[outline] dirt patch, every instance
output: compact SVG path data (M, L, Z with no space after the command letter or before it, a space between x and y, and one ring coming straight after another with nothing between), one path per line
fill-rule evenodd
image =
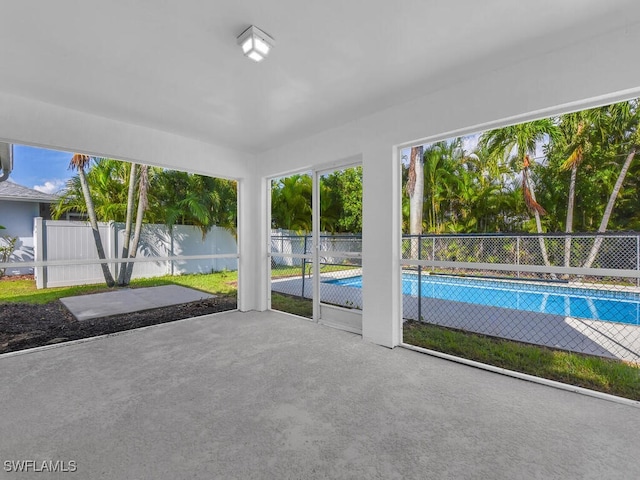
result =
M218 296L215 298L167 307L82 321L78 321L59 300L45 305L35 305L20 303L0 303L0 353L4 353L112 333L193 317L235 309L237 305L236 296Z
M11 281L26 280L30 280L35 281L34 279L34 275L32 274L27 274L23 275L18 275L4 276L0 277L0 281Z

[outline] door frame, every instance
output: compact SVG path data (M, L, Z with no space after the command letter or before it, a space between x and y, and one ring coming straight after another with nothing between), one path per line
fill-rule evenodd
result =
M337 161L266 177L268 187L266 193L266 203L267 207L266 224L268 242L266 259L267 263L268 274L266 279L268 283L267 293L268 297L267 308L271 310L271 259L272 255L271 248L271 182L276 179L293 175L311 175L312 181L312 230L311 234L312 242L311 254L304 255L312 262L313 272L320 272L320 178L335 171L360 166L364 168L361 154ZM362 333L362 310L355 310L322 303L320 296L320 275L313 274L312 299L313 312L312 321L336 328L360 334ZM352 251L350 256L354 256Z

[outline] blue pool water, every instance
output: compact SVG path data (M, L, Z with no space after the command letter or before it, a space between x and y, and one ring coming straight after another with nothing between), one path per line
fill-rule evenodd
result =
M571 287L528 283L516 281L497 281L427 275L423 275L421 294L425 297L483 305L582 318L623 323L627 324L640 325L640 293L607 291ZM403 274L402 285L402 294L418 296L418 276L414 274ZM350 278L330 280L326 282L337 285L362 288L362 276L350 277Z

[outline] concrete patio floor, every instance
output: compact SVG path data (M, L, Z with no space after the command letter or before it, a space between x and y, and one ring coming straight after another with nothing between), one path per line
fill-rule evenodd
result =
M637 435L640 430L639 408L576 394L480 370L401 348L391 350L365 342L358 336L278 313L230 312L164 324L100 339L0 357L0 467L4 478L50 478L40 473L7 474L5 462L23 460L77 462L76 474L58 474L55 478L111 479L312 478L476 478L480 479L549 478L640 478Z

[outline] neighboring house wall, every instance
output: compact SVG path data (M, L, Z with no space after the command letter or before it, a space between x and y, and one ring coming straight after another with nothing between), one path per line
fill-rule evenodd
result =
M33 219L39 216L40 210L39 203L31 202L0 200L0 224L6 228L5 230L0 230L0 237L4 236L11 237L18 237L16 248L10 260L15 261L21 261L33 260L34 243L33 234ZM14 275L33 274L33 268L6 268L5 275Z

